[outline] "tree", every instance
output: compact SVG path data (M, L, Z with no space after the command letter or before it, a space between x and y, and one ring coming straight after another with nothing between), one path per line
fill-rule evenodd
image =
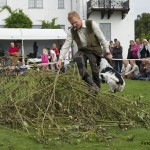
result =
M61 29L60 25L56 25L56 19L58 18L53 18L51 22L43 20L42 23L42 29Z
M136 20L135 21L135 37L137 38L141 38L144 39L142 38L150 39L150 13L142 13L142 15L138 15Z
M18 9L14 11L13 12L9 6L4 6L0 11L1 12L6 9L10 14L10 15L9 17L5 19L5 27L8 28L32 28L32 22L28 16L24 14L22 10L20 9Z

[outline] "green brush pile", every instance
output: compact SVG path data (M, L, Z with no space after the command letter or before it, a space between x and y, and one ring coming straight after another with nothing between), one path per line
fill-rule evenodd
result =
M133 102L122 97L118 97L114 94L108 93L100 93L96 95L92 92L91 87L90 87L82 81L82 80L75 66L71 71L65 74L58 72L57 74L49 71L40 71L32 70L27 73L27 76L2 76L0 80L0 125L9 127L8 126L14 129L23 129L30 134L33 133L37 139L42 141L40 137L45 137L50 134L56 137L77 137L83 139L90 139L95 138L99 140L103 140L108 139L103 134L106 127L110 127L117 126L121 128L125 128L134 127L140 126L149 127L150 121L149 113L145 111L147 106L139 101Z

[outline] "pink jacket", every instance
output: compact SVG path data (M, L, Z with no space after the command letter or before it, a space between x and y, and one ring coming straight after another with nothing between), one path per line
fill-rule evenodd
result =
M48 63L48 54L42 54L42 63Z
M134 58L138 58L138 50L140 49L140 45L136 45L138 44L134 45L132 52L132 54Z

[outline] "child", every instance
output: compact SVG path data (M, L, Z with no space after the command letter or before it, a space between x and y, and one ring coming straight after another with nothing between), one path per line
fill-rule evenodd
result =
M48 71L48 61L49 63L48 58L48 52L46 48L43 49L42 60L42 67L43 69L47 69Z

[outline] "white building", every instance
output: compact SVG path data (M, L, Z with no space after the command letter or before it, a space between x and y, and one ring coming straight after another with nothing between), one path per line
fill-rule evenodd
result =
M134 0L89 0L88 3L87 9L88 19L95 20L100 26L100 27L108 41L113 40L116 38L117 39L120 41L123 48L123 57L126 58L128 50L130 40L134 40L134 10L133 3L134 5Z
M102 30L108 41L112 40L116 38L120 41L122 46L123 46L124 52L124 57L126 57L128 47L129 43L129 40L134 39L134 27L133 6L133 2L134 0L131 1L127 0L20 0L22 1L14 0L0 0L0 7L1 9L4 5L8 5L12 10L21 9L22 9L25 14L32 20L33 24L33 28L41 28L42 20L49 21L53 20L51 19L53 18L57 18L56 23L57 24L61 25L63 29L67 32L68 28L70 25L67 19L67 15L70 11L74 10L78 12L83 19L87 19L95 20L100 26ZM7 10L3 10L5 11L0 12L0 28L4 27L5 24L4 19L8 17L10 15ZM31 40L29 44L32 44Z

